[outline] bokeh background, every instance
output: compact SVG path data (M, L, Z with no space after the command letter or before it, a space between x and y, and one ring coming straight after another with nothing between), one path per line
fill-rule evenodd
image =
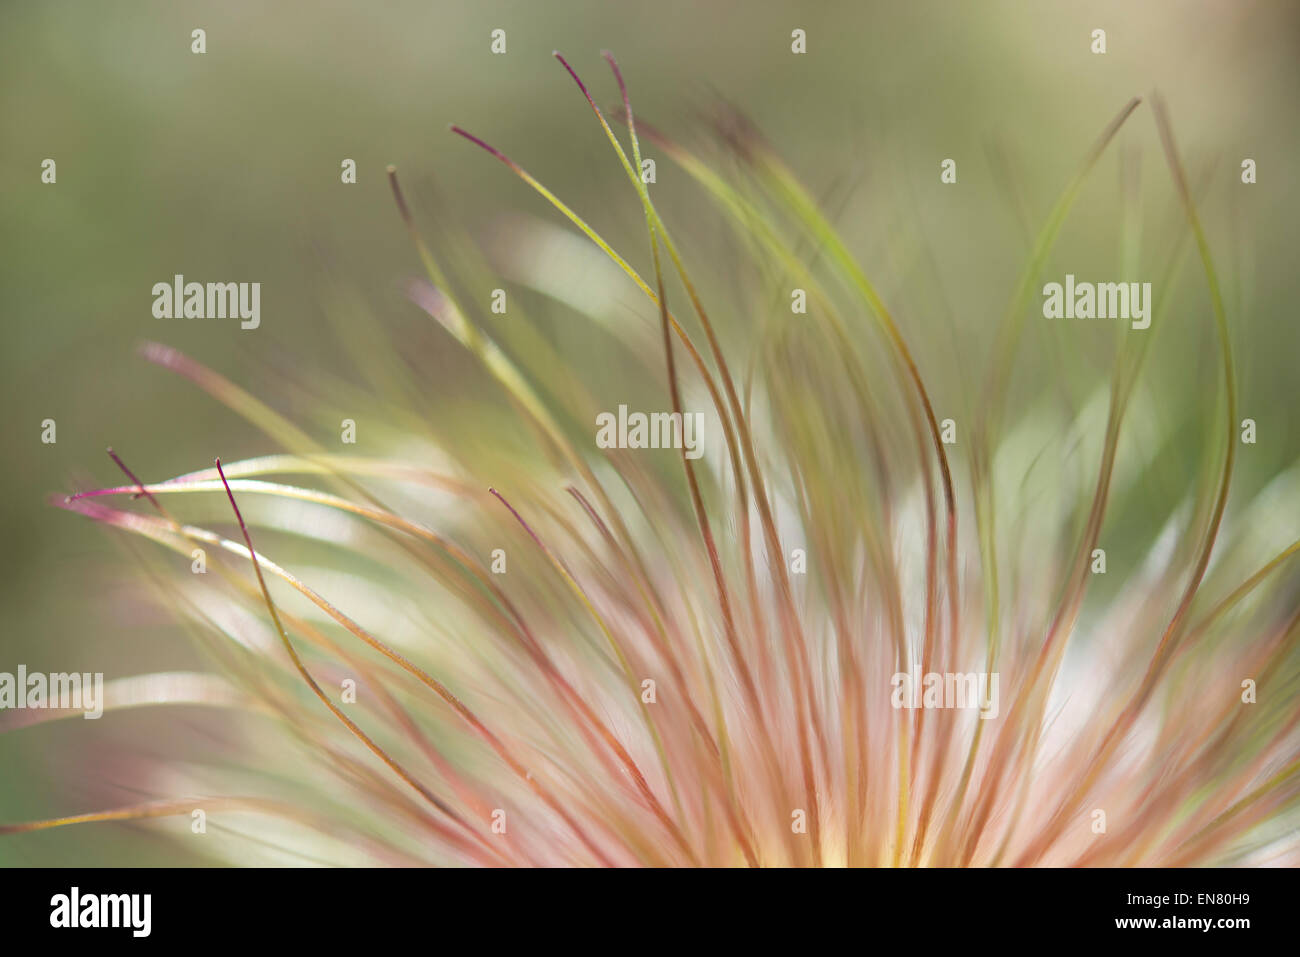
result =
M896 312L941 407L963 409L962 378L980 369L1036 228L1102 128L1131 95L1164 94L1226 286L1244 414L1259 421L1261 443L1240 461L1237 485L1247 495L1295 462L1300 443L1295 390L1300 282L1294 262L1300 191L1295 158L1300 148L1300 5L1278 2L901 3L587 2L79 2L50 1L0 6L0 315L4 445L0 507L0 670L154 672L199 666L182 628L133 598L137 567L112 534L46 504L49 493L118 480L103 447L112 444L141 475L154 479L272 450L265 437L191 385L136 355L142 339L177 346L326 436L335 428L276 385L319 374L349 382L367 343L348 329L385 327L447 400L427 414L442 417L483 381L402 291L419 267L383 173L395 163L425 232L437 234L440 219L484 237L509 213L559 219L501 166L446 130L457 122L510 153L645 269L648 259L640 209L586 105L550 53L562 49L608 106L616 97L598 51L617 53L640 115L687 141L716 96L744 110L825 204ZM62 721L0 736L0 821L26 820L140 799L131 765L105 759L123 747L160 759L182 747L188 760L230 746L224 716L151 709L92 722ZM1140 163L1153 275L1179 219L1150 114L1143 106L1093 175L1053 257L1053 277L1111 278L1118 260L1121 158ZM205 863L202 854L158 827L94 826L0 840L0 865ZM1212 400L1216 364L1203 280L1193 261L1149 373L1175 409ZM150 287L177 272L197 281L261 281L261 329L243 332L236 323L153 319ZM1108 375L1111 345L1063 354L1030 324L1011 401L1079 400ZM712 301L726 300L725 230L691 183L661 161L656 193L686 250L707 264ZM594 343L557 332L557 342L574 365L622 372ZM1163 466L1183 478L1202 458L1192 442L1184 459ZM630 284L616 295L618 309L648 314ZM957 159L958 186L939 186L939 162ZM1242 158L1258 161L1258 185L1239 183ZM1107 55L1089 53L1091 29L1107 30ZM808 54L790 54L791 29L807 30ZM507 30L508 54L490 54L489 32ZM341 159L357 161L358 184L340 184ZM58 444L40 443L42 419L57 419ZM57 160L58 184L40 183L41 160ZM190 53L192 29L207 30L207 54ZM737 342L746 317L718 312Z

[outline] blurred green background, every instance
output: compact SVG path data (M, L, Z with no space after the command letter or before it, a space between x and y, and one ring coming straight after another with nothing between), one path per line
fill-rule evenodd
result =
M438 231L431 208L480 234L511 210L559 219L499 164L446 130L454 121L505 150L577 209L643 270L648 260L640 209L588 108L550 52L562 49L605 106L616 96L598 51L617 53L639 115L689 141L695 117L718 94L746 112L828 207L897 313L941 406L960 402L956 383L988 346L1026 255L1026 235L1001 179L1011 179L1035 230L1099 132L1131 95L1165 95L1227 288L1244 414L1260 421L1261 445L1241 462L1239 484L1250 490L1296 460L1300 439L1295 403L1297 269L1300 5L1280 2L1058 3L501 2L9 2L0 7L0 293L5 334L0 355L4 427L0 671L76 669L116 675L196 666L182 629L131 601L137 569L112 535L46 504L49 493L119 478L103 449L111 443L143 477L160 478L272 449L264 437L188 383L136 356L137 343L151 338L177 347L253 391L285 369L348 377L357 359L325 314L340 285L419 355L430 379L453 391L467 361L403 296L403 281L419 269L383 172L395 163L426 234ZM154 756L227 747L219 716L154 713L55 723L0 736L0 821L23 820L131 801L132 767L96 761L122 743ZM1118 258L1119 154L1140 155L1153 251L1143 278L1153 280L1178 220L1152 121L1145 105L1092 178L1053 258L1054 277L1108 278ZM0 865L199 862L165 841L166 829L98 826L0 840ZM1175 316L1186 328L1166 337L1151 374L1183 390L1171 403L1200 401L1195 381L1214 382L1212 330L1198 264L1185 269ZM153 319L151 286L177 273L197 281L261 281L261 329L243 332L236 323ZM696 189L666 161L659 164L657 193L686 250L715 266L707 290L716 301L726 293L725 267L710 250L723 229ZM1020 397L1049 388L1057 372L1032 337L1020 352ZM1085 381L1106 375L1110 352L1079 355ZM939 187L939 162L957 159L958 186ZM1241 158L1258 161L1258 185L1239 184ZM927 325L938 310L950 314L956 338ZM1107 30L1107 55L1089 53L1091 29ZM807 30L808 54L790 54L791 29ZM489 53L489 32L507 30L507 55ZM58 444L40 443L42 419L58 420ZM357 161L357 185L340 184L341 159ZM57 160L57 185L40 183L41 161ZM207 54L190 53L192 29L207 30ZM311 429L310 413L273 402ZM627 306L645 311L629 285Z

